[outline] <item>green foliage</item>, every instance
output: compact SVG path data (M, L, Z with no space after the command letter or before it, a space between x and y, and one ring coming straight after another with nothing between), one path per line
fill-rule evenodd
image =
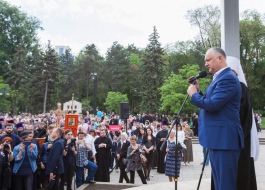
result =
M166 76L169 76L172 72L175 74L179 74L179 69L188 64L195 64L199 66L200 70L204 70L205 69L204 62L204 53L201 53L197 48L199 46L196 46L195 42L189 41L183 42L185 41L179 41L174 44L173 44L171 48L167 50L167 54L165 58L167 67L166 72ZM205 52L204 50L201 52Z
M8 110L11 110L11 100L10 102L11 97L13 97L12 95L13 93L8 84L5 84L2 76L0 76L0 90L2 94L1 96L0 94L0 110L1 108L0 112L1 110L2 112L3 104L4 102L5 114ZM4 101L3 103L4 94L5 96L5 103ZM7 95L7 92L9 92L9 95ZM4 91L5 89L5 93Z
M74 58L71 52L71 49L67 49L65 53L60 58L60 60L61 64L59 64L59 68L58 81L56 85L57 86L57 90L56 93L58 97L57 98L60 102L64 102L69 101L72 95L75 91L74 90L75 85L74 80L75 82L74 71Z
M91 111L93 109L91 105L91 103L89 99L84 98L84 100L83 98L81 102L82 104L82 112L85 116L86 115L86 111Z
M104 104L105 105L107 110L110 111L115 111L113 112L118 113L119 105L120 102L128 102L128 98L126 94L122 94L119 92L110 92L112 91L108 92L108 94Z
M142 99L141 108L141 112L154 113L158 112L160 104L160 95L158 92L159 87L161 87L163 83L164 66L165 66L163 58L164 52L159 41L158 42L159 36L156 28L154 25L153 32L149 37L149 42L142 58L141 77L141 93Z
M248 84L251 95L253 109L263 109L265 102L264 98L259 98L264 95L265 91L265 86L264 82L265 76L265 58L264 60L265 54L265 23L264 14L263 16L259 13L255 11L245 11L242 15L242 19L240 22L240 40L241 62Z
M130 65L134 65L138 66L142 63L141 62L139 58L139 55L135 54L136 53L131 53L130 56Z
M25 54L30 53L33 48L38 42L37 31L41 29L39 20L33 17L30 17L25 13L21 11L16 7L11 5L4 1L0 1L0 45L0 67L3 69L0 69L0 75L3 75L3 71L5 71L9 63L13 62L14 55L17 51L19 46L24 43L24 48ZM8 76L3 78L8 78L9 74Z
M197 36L197 40L199 40L204 49L207 49L211 47L220 47L221 45L221 29L220 31L221 25L220 19L221 15L221 12L218 6L209 5L205 5L205 6L198 8L194 10L189 10L186 15L186 17L189 21L191 25L196 27L199 29L199 33Z
M159 90L161 93L161 105L160 110L164 112L172 114L173 113L177 114L178 113L181 106L185 99L187 92L188 84L187 79L191 76L195 76L199 73L199 69L198 65L186 65L179 69L179 75L175 74L172 72L170 76L166 79L164 84L163 85ZM190 113L196 108L187 101L184 107L183 108L182 112L189 113ZM204 91L209 83L209 79L200 79L199 83L200 85L200 91Z
M70 84L74 87L71 89L71 93L75 93L76 97L80 99L86 98L87 99L91 102L94 94L94 83L95 85L93 78L91 74L93 73L97 73L97 78L96 82L97 82L96 86L97 90L97 106L101 108L106 97L107 91L107 87L103 85L102 85L104 77L105 77L106 69L103 64L103 59L98 50L95 44L87 44L82 50L76 58L72 68L71 77L72 84Z

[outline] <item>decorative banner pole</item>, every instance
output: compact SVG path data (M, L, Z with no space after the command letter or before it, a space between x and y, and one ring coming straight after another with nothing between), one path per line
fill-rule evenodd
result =
M60 127L60 120L62 115L65 115L65 113L62 109L61 111L61 104L59 101L57 104L57 110L53 111L52 109L51 112L51 113L55 114L57 119L56 122L56 127Z
M72 95L72 103L71 110L71 114L73 114L74 108L74 92Z

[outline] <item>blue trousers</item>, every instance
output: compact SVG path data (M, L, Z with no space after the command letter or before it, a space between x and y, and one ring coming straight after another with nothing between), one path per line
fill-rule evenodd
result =
M206 147L203 147L203 151L204 159L205 160L207 149ZM208 156L207 156L205 165L209 165L209 154L208 152Z
M237 188L237 180L238 162L241 150L223 150L209 149L209 153L212 170L212 172L214 183L215 190L236 190Z
M80 167L76 166L76 184L77 188L83 184L83 177L84 171L84 167L87 168L88 170L88 174L86 178L86 181L92 180L94 177L98 167L96 164L90 161L88 161L88 163L82 167Z

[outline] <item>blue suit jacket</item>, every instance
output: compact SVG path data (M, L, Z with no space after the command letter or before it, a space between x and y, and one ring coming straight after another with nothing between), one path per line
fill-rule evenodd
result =
M239 109L240 111L241 88L240 83L237 77L230 68L225 68L215 79L208 87L206 91L205 95L203 95L196 93L192 95L191 99L191 103L196 106L200 107L199 124L199 140L201 145L208 148L214 149L238 150L244 147L244 137L240 122Z
M63 155L64 146L64 142L63 139L59 138L53 142L53 143L48 155L46 170L46 174L54 173L55 174L60 174L64 173Z

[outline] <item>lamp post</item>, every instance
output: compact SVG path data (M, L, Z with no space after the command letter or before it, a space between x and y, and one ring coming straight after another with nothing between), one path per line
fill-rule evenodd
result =
M2 100L2 115L4 115L5 107L5 95L10 95L10 94L7 88L5 87L7 86L3 87L4 88L0 89L0 95L3 95Z
M134 100L135 94L137 91L137 89L133 88L132 89L132 115L134 112L134 102L135 104Z
M93 109L95 116L97 112L96 107L96 102L97 88L97 73L91 73L90 75L92 76L92 80L94 80L94 85L93 100Z

